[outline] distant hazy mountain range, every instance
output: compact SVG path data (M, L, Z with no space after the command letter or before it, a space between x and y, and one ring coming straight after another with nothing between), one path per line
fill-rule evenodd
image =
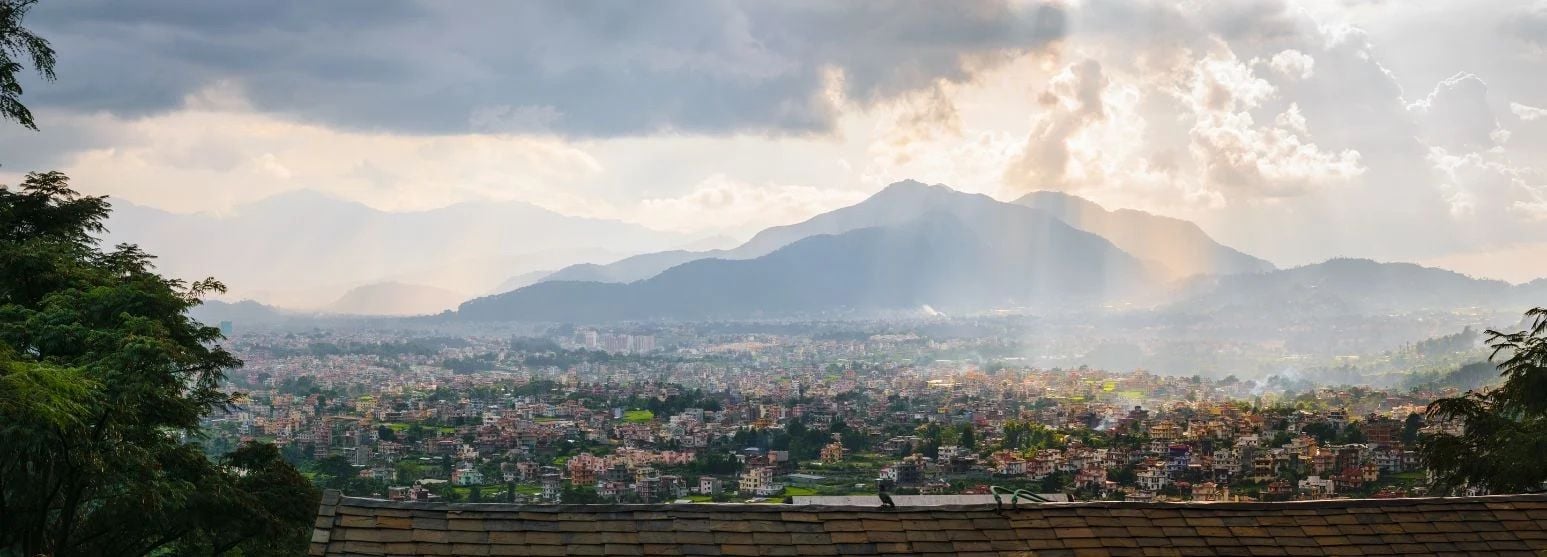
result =
M1151 308L1168 315L1347 315L1472 308L1516 310L1547 298L1547 279L1519 286L1411 264L1339 259L1285 270L1219 243L1190 222L1127 209L1111 211L1073 195L1036 191L1010 203L906 180L890 186L862 202L789 225L770 228L730 249L648 251L657 246L688 245L681 237L621 223L570 218L520 204L462 205L422 213L392 214L314 195L283 196L244 208L232 216L174 215L132 206L119 208L111 224L155 254L199 254L196 272L240 279L240 284L303 286L308 276L317 288L333 285L332 295L303 307L312 312L366 315L423 315L456 307L455 320L592 322L661 319L733 319L810 316L859 317L904 312L970 313L993 310L1078 311L1107 307ZM297 314L248 302L207 306L205 316L234 315L263 320L290 319ZM609 253L646 252L607 263L562 264L578 260L607 261ZM199 277L173 265L173 275Z
M1517 311L1547 302L1547 279L1518 286L1496 280L1474 278L1452 271L1406 263L1383 263L1365 259L1338 259L1274 272L1223 276L1199 277L1187 284L1172 309L1181 313L1212 314L1221 312L1255 313L1262 316L1293 314L1334 315L1367 315L1428 310L1443 311L1472 308Z
M333 313L363 315L419 315L432 314L455 308L466 299L465 295L453 291L429 286L389 282L362 286L350 290L325 309Z
M941 185L930 186L912 180L893 184L859 204L819 215L798 224L768 228L737 248L694 252L680 250L632 256L610 264L583 264L567 267L545 277L543 281L631 282L651 277L677 265L700 259L749 259L759 257L803 238L821 234L835 234L867 227L900 224L934 211L948 213L971 222L976 214L1010 205L979 194L963 193ZM1012 203L1032 208L1078 229L1099 235L1132 255L1159 264L1165 276L1179 277L1197 274L1222 274L1273 270L1272 264L1217 243L1191 222L1130 210L1109 211L1080 197L1051 192L1035 192Z
M790 225L766 229L735 249L702 251L669 251L633 256L608 264L583 264L564 268L527 287L466 302L457 311L458 318L479 320L582 321L665 319L727 319L797 315L866 315L902 311L976 312L999 309L1074 310L1115 305L1156 308L1166 312L1256 311L1377 312L1397 310L1516 307L1521 299L1546 291L1541 285L1514 286L1416 265L1340 259L1286 270L1216 242L1193 223L1133 210L1110 211L1076 196L1039 191L1010 203L907 180L894 184L860 203Z
M593 320L667 318L730 318L811 313L858 313L929 308L941 311L976 311L998 308L1071 308L1141 300L1157 294L1168 279L1187 274L1271 270L1270 264L1219 245L1189 223L1133 211L1110 213L1072 196L1048 209L1037 206L1043 199L1027 198L1024 203L1004 203L986 196L959 192L944 186L905 181L891 185L859 204L819 215L800 223L766 229L735 249L698 252L672 251L635 256L605 265L586 264L565 268L524 289L467 302L458 315L470 319ZM1133 250L1125 251L1108 239L1070 224L1073 219L1121 233ZM1160 242L1143 242L1145 234L1184 245L1160 252ZM1071 208L1075 202L1087 205L1083 211Z
M1223 275L1269 271L1275 269L1271 263L1217 243L1192 222L1129 209L1110 211L1088 200L1059 192L1042 191L1028 194L1018 199L1014 203L1041 210L1075 227L1104 237L1123 250L1147 259L1164 263L1174 277L1197 275Z
M521 203L466 203L428 211L404 213L387 212L314 193L297 191L236 208L230 215L176 214L114 200L107 241L136 243L160 257L157 264L169 275L185 278L217 277L227 283L234 294L294 308L313 310L330 309L344 294L352 288L381 283L395 283L454 292L462 298L493 291L509 277L544 269L555 269L583 261L611 260L625 255L685 245L691 238L620 222L570 217ZM376 313L369 304L348 309ZM353 298L362 301L370 297L368 291Z
M758 258L739 260L703 259L676 266L652 278L627 284L591 282L552 281L464 303L457 314L468 319L574 320L595 321L663 318L718 319L811 314L846 315L929 307L948 312L1000 307L1078 307L1141 294L1153 269L1098 236L1077 230L1039 212L1004 204L968 220L944 211L930 212L902 223L806 237Z

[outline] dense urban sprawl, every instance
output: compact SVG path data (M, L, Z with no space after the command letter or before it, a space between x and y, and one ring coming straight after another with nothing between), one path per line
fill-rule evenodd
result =
M1400 496L1423 492L1424 475L1412 448L1427 425L1421 416L1425 404L1456 389L1325 387L1289 392L1278 382L1092 369L1035 369L1008 358L961 360L927 358L992 340L933 340L913 335L831 335L821 338L768 334L701 336L570 329L549 337L469 337L377 332L247 333L235 336L231 348L247 362L230 377L244 399L230 412L211 418L206 448L217 455L249 440L273 441L319 485L392 499L545 502L780 501L789 496L874 494L882 487L898 494L981 494L996 486L1089 499L1140 500L1261 500Z

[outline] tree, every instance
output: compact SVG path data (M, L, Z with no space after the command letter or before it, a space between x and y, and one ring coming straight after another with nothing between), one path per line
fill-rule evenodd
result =
M55 54L48 42L22 26L22 20L37 0L0 0L0 118L11 120L33 130L37 129L31 113L19 100L23 92L17 75L25 70L24 62L30 62L34 70L44 79L50 81L54 80Z
M1428 406L1426 414L1429 423L1454 423L1462 427L1461 434L1439 433L1420 437L1419 452L1426 465L1434 474L1434 488L1447 492L1470 486L1496 493L1540 491L1547 482L1547 460L1540 456L1547 453L1547 308L1537 307L1525 313L1529 325L1523 330L1507 333L1490 330L1486 332L1489 347L1493 349L1489 362L1498 360L1497 367L1505 382L1493 390L1467 392L1461 396L1436 400Z
M1405 420L1401 437L1402 443L1407 446L1415 446L1419 438L1419 433L1424 424L1422 415L1415 413L1410 413Z
M357 475L352 463L345 457L337 455L332 455L316 461L316 469L324 486L333 489L342 489L352 479Z
M161 277L151 268L149 255L129 244L105 252L96 245L109 209L106 199L76 194L62 173L29 173L17 189L0 186L0 448L0 555L126 555L202 553L283 554L301 551L319 495L271 446L243 446L216 462L201 448L201 419L234 403L234 395L221 389L225 373L241 363L219 346L220 332L186 316L203 294L223 288L212 279L190 283Z
M214 488L199 493L192 517L196 518L194 533L176 544L179 554L198 554L217 555L237 553L245 557L292 555L309 542L309 524L313 517L317 500L316 490L308 480L282 459L279 451L271 444L247 443L228 455L223 462L234 474L218 476Z

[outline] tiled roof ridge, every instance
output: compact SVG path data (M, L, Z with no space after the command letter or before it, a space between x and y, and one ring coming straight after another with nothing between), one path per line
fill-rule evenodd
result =
M928 506L900 506L887 510L879 506L843 505L806 505L775 503L676 503L654 504L550 504L460 503L399 501L371 498L341 496L336 490L328 490L324 498L323 506L445 511L558 513L593 512L599 513L662 510L681 510L725 512L763 512L782 510L793 510L827 512L900 512L914 510L945 511L976 511L1012 509L1009 499L1002 505L986 504ZM1270 510L1448 505L1462 503L1497 503L1523 501L1547 501L1547 493L1531 493L1454 497L1433 497L1334 499L1266 502L1163 502L1085 501L1039 503L1021 502L1013 508L1026 510L1079 508L1134 509Z
M308 553L314 557L417 557L460 555L625 555L644 556L821 555L1037 557L1088 555L1107 556L1420 555L1448 554L1535 557L1547 554L1547 494L1274 502L1155 503L1125 502L1031 503L1000 507L992 504L900 507L769 504L553 505L405 502L349 497L330 490L323 495Z

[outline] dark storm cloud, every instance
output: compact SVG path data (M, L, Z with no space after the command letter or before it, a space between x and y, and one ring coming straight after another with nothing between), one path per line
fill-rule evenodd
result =
M133 2L57 0L38 7L28 24L53 41L60 55L58 83L28 89L28 99L40 105L133 116L179 108L188 94L221 82L237 86L257 109L344 128L419 133L478 131L544 131L581 136L635 135L668 130L709 133L752 132L797 133L828 131L834 110L824 94L826 68L842 69L846 96L868 103L931 85L937 79L960 80L970 77L968 58L992 59L1045 46L1064 34L1064 12L1057 6L1015 6L986 2L513 2L412 4L393 2Z

